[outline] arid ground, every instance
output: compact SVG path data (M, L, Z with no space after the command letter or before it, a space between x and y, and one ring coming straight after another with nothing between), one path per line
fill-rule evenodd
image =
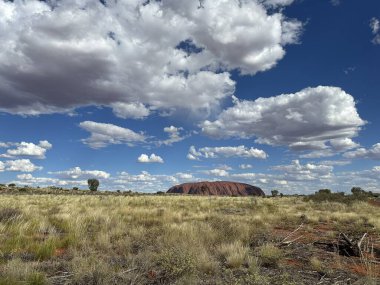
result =
M159 195L125 195L116 193L111 195L75 195L62 191L58 195L57 194L3 193L0 197L0 284L232 284L379 284L380 272L380 203L377 199L355 200L350 203L308 200L304 197L211 197ZM349 254L347 248L339 248L343 234L354 243L362 239L359 255Z

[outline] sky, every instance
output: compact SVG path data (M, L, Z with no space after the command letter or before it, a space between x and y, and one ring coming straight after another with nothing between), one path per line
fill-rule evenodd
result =
M268 195L274 188L285 194L308 194L324 188L348 193L353 186L380 193L380 115L380 1L376 0L198 0L124 0L42 0L0 0L0 183L13 183L32 186L52 186L87 189L87 178L98 178L101 190L129 190L141 192L165 191L171 186L185 182L226 180L246 183L261 187Z

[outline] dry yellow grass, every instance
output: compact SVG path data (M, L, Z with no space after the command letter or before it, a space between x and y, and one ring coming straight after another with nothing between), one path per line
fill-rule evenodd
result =
M279 243L284 236L276 234L276 229L291 231L303 222L307 224L308 231L312 232L320 222L336 225L336 229L329 229L327 237L331 237L347 225L366 230L370 227L373 234L378 236L380 232L380 211L366 202L356 202L350 206L339 203L316 203L295 198L209 197L179 196L114 196L26 195L0 195L0 284L160 284L235 284L308 284L304 276L284 263L293 254L291 248L279 248ZM318 258L310 251L311 262L310 270L319 269Z

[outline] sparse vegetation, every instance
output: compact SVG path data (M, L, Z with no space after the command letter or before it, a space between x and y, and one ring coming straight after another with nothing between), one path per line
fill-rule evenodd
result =
M372 262L379 258L380 212L374 198L353 199L349 204L341 200L316 200L299 197L284 197L280 199L252 197L211 197L164 195L145 195L135 196L123 193L76 191L90 194L85 196L80 194L72 195L71 190L46 190L34 189L41 195L30 195L16 191L3 193L0 197L0 284L202 284L317 284L323 275L322 284L345 284L362 280L363 284L376 284L379 277L380 265ZM346 256L313 244L317 241L334 243L343 231L351 238L357 238L367 233L365 245L373 251L366 251L359 257ZM41 191L51 191L60 195L44 195Z

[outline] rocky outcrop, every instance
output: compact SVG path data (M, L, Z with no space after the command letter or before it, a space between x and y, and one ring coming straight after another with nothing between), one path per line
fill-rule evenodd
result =
M263 190L258 187L253 186L248 184L233 182L224 181L210 182L206 181L204 182L190 183L186 183L174 186L169 189L166 193L190 194L201 195L209 195L232 196L265 196Z

